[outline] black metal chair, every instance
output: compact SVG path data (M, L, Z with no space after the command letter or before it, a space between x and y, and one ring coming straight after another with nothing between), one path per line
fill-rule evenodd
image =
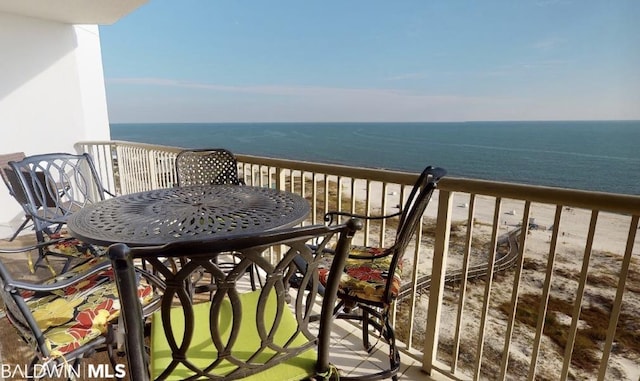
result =
M33 350L33 357L27 369L28 378L39 379L46 374L68 376L81 373L79 361L96 353L106 351L115 371L118 360L118 341L113 324L119 319L120 306L114 276L108 257L95 258L71 269L63 274L36 282L24 280L25 272L20 270L24 263L24 254L29 251L38 249L38 245L13 249L0 249L0 296L4 305L4 313L19 335ZM135 287L146 316L159 306L153 292L153 283L144 281L137 270Z
M238 176L238 163L233 153L228 150L221 148L207 148L203 149L184 150L179 153L176 158L175 164L178 186L205 185L245 185L245 182ZM258 281L260 283L260 275L253 266L247 269L253 289L256 289ZM224 267L233 267L235 256L229 252L226 256L222 256L220 264ZM197 289L201 291L208 291L214 286L210 284L201 284Z
M177 181L179 186L225 184L244 185L244 181L238 177L238 164L234 154L225 149L217 148L212 149L205 149L185 150L180 152L176 158L176 164Z
M17 180L21 194L25 196L21 201L25 212L33 222L37 242L44 244L39 246L39 256L34 266L38 266L49 255L63 258L67 261L63 267L62 272L67 270L75 258L89 258L104 254L106 249L87 244L66 236L62 230L68 218L72 213L89 204L105 199L105 195L112 195L103 188L92 160L88 154L77 155L66 153L52 153L30 156L18 161L12 161L8 163L12 174ZM43 245L49 240L55 240L51 245ZM69 238L61 241L60 238Z
M290 278L299 272L295 259L303 256L310 269L317 269L323 255L307 245L307 241L321 239L325 244L338 241L332 268L335 274L341 274L353 234L361 225L357 220L342 225L297 227L266 233L260 236L240 236L200 241L181 241L158 247L130 248L123 244L112 245L108 251L115 270L125 328L129 378L138 381L153 379L254 379L267 380L328 378L336 373L329 363L330 336L339 277L328 277L323 298L317 291L318 271L308 271L301 281L304 287L292 291L288 285ZM161 309L152 316L149 356L145 344L145 329L135 281L134 259L141 259L150 264L167 287L161 297ZM212 275L216 287L213 294L201 301L190 291L191 276L201 269ZM241 279L249 266L258 266L266 275L266 281L262 288L252 291ZM231 271L219 267L215 257L230 250L238 253L240 260ZM280 253L278 263L270 263L264 252L270 249ZM188 258L177 271L165 259ZM318 310L321 317L317 322Z
M396 299L401 286L402 261L405 250L414 235L438 182L446 173L445 169L428 166L423 171L414 185L402 210L395 214L383 216L363 216L345 212L328 212L325 217L329 224L336 222L339 216L375 220L399 217L395 240L392 246L382 248L376 247L355 246L351 247L338 290L339 305L336 311L338 318L362 321L363 344L368 351L372 350L369 339L369 325L373 326L380 336L389 346L390 367L383 371L358 377L341 377L342 380L358 379L373 380L388 378L396 379L400 363L400 357L395 340L395 333L390 323L390 308ZM334 269L325 268L320 270L321 283L325 284Z

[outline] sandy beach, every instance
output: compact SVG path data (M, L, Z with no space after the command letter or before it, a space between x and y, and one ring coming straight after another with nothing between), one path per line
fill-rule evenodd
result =
M583 299L581 319L578 325L578 338L587 337L598 320L607 322L611 303L614 299L629 229L630 217L603 212L599 214L588 270L589 276ZM563 207L561 216L551 278L550 299L554 302L548 306L547 318L552 318L560 330L568 331L571 323L571 308L568 312L563 306L572 306L576 298L579 276L582 268L591 211L567 207ZM520 301L540 299L548 263L556 205L532 204L530 218L534 225L527 237L524 264L519 291ZM485 334L482 375L486 380L499 373L500 358L503 351L507 316L502 307L509 311L515 271L507 270L494 277ZM475 359L485 288L484 280L469 281L465 300L459 366L468 371ZM495 198L480 196L476 198L474 218L474 240L479 246L472 250L470 264L486 263L495 212ZM636 258L640 247L640 237L636 237L631 267L626 284L618 330L626 324L626 329L636 333L640 328L637 312L640 308L640 261ZM528 371L535 337L535 328L517 319L510 351L508 379L518 380ZM608 364L607 379L626 380L638 380L640 376L640 357L636 335L633 347L616 344ZM456 322L460 287L450 286L445 289L443 314L440 332L439 360L450 364L449 352L454 342L455 326L445 322ZM564 348L544 331L536 371L537 379L554 380L561 374ZM569 371L569 379L595 379L598 370L592 366L600 362L603 340L595 342L595 350L574 351L573 358L584 357L581 361L573 361ZM499 233L505 234L517 228L523 221L524 202L516 200L503 199L498 217ZM452 211L452 225L463 226L462 231L452 232L452 242L464 238L469 210L469 195L455 194ZM383 190L380 183L371 183L371 214L381 213ZM447 272L461 269L462 249L451 243L447 263ZM384 191L388 196L386 213L396 212L401 193L399 187L390 186ZM424 254L420 259L420 267L430 274L432 255L432 239L423 240ZM416 321L426 322L427 295L420 298ZM438 196L436 191L426 213L425 220L436 219ZM356 198L363 200L366 194L366 184L355 182ZM351 195L350 184L342 184L343 198ZM585 309L602 313L589 321ZM421 323L416 323L415 341L420 341Z

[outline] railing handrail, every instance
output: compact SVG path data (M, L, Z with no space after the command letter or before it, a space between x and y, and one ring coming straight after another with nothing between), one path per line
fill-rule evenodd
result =
M634 215L640 215L640 196L563 188L484 180L446 177L439 184L439 189L457 192L470 193L520 200L525 199L534 202L546 203L588 209Z
M185 148L180 147L145 143L133 142L129 141L113 140L107 141L84 141L78 142L74 144L74 147L77 151L79 147L84 146L107 145L115 146L120 145L125 145L158 150L160 149L165 150L169 152L179 152Z
M635 215L640 214L640 196L563 188L474 179L451 177L446 177L439 182L438 189L456 192L471 193L521 200L525 199L534 202L557 204L566 206ZM356 167L335 164L328 164L237 154L238 161L256 163L304 171L329 173L335 176L354 177L363 177L373 181L379 181L402 184L413 184L418 174L393 170ZM326 170L329 165L332 171Z
M476 179L462 178L448 176L439 182L438 189L455 192L470 193L543 203L557 204L565 206L633 215L640 215L640 195L632 195L574 189ZM372 181L376 181L408 185L413 184L418 174L416 173L378 168L353 167L340 164L312 162L241 154L235 154L238 161L291 169L301 171L326 173L333 176L360 178L366 178ZM115 141L86 141L77 143L76 147L83 145L127 145L150 149L163 150L170 152L180 152L183 148L179 147L114 140Z

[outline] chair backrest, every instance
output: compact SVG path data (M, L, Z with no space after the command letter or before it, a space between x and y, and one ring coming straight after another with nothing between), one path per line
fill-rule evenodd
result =
M22 194L26 196L23 207L27 213L31 215L35 224L36 232L45 230L48 225L65 223L69 215L87 205L105 199L105 191L100 181L92 160L88 154L77 155L66 153L53 153L29 156L19 161L10 161L9 165L19 184Z
M14 152L16 153L4 154L0 155L0 175L8 189L11 196L15 198L21 205L27 202L26 195L22 191L19 185L18 180L8 164L11 161L18 161L23 159L27 156L22 152Z
M19 177L12 168L9 167L4 170L8 183L11 189L12 195L20 205L24 206L30 203L28 196L24 191ZM24 173L24 176L27 181L26 183L30 188L30 192L35 192L31 185L35 183L40 183L44 184L46 182L45 175L42 171L37 171L35 174L37 178L35 182L31 180L31 173ZM44 198L44 206L41 199L34 199L36 209L42 206L52 207L56 207L55 200L47 193ZM28 212L26 213L30 214L32 213Z
M199 149L195 150L186 150L179 153L176 158L176 169L178 186L200 185L229 184L239 185L245 183L238 177L238 165L235 156L229 151L225 149Z
M393 248L394 254L390 264L389 274L394 274L403 257L407 247L415 233L423 215L430 201L439 180L446 175L446 170L442 168L429 166L424 169L414 185L403 207L397 228L396 237ZM392 297L391 282L387 282L384 299L388 303Z
M130 248L123 244L111 245L109 253L116 276L126 334L126 351L129 363L128 374L131 379L140 380L155 379L171 375L177 379L222 378L232 380L259 373L265 379L282 379L282 375L273 373L285 366L309 368L306 377L327 372L331 329L340 273L343 269L352 235L362 226L356 219L342 225L298 227L266 233L259 236L240 236L203 241L182 241L158 247ZM133 262L137 258L152 266L154 272L166 286L161 298L161 309L152 316L150 360L145 354L144 339L144 323L135 284L135 268ZM318 292L318 267L325 263L322 258L326 245L338 242L330 274L336 274L329 282L322 298ZM193 294L190 285L195 274L210 274L214 287L211 295L198 302L198 297L205 294ZM249 266L256 266L264 276L265 284L254 292L243 279ZM218 256L232 250L240 260L231 267L219 267ZM275 263L269 261L270 248L281 259ZM323 242L317 246L308 246L307 241L319 239ZM182 260L182 265L175 269L172 259ZM292 288L289 283L295 278L300 287ZM299 263L305 263L305 269L298 268Z

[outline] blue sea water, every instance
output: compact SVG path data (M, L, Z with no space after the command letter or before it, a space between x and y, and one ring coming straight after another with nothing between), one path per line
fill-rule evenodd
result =
M640 121L546 121L540 122L389 123L214 123L192 124L111 124L111 139L193 148L224 147L236 153L417 172L429 164L446 168L452 176L640 195Z

